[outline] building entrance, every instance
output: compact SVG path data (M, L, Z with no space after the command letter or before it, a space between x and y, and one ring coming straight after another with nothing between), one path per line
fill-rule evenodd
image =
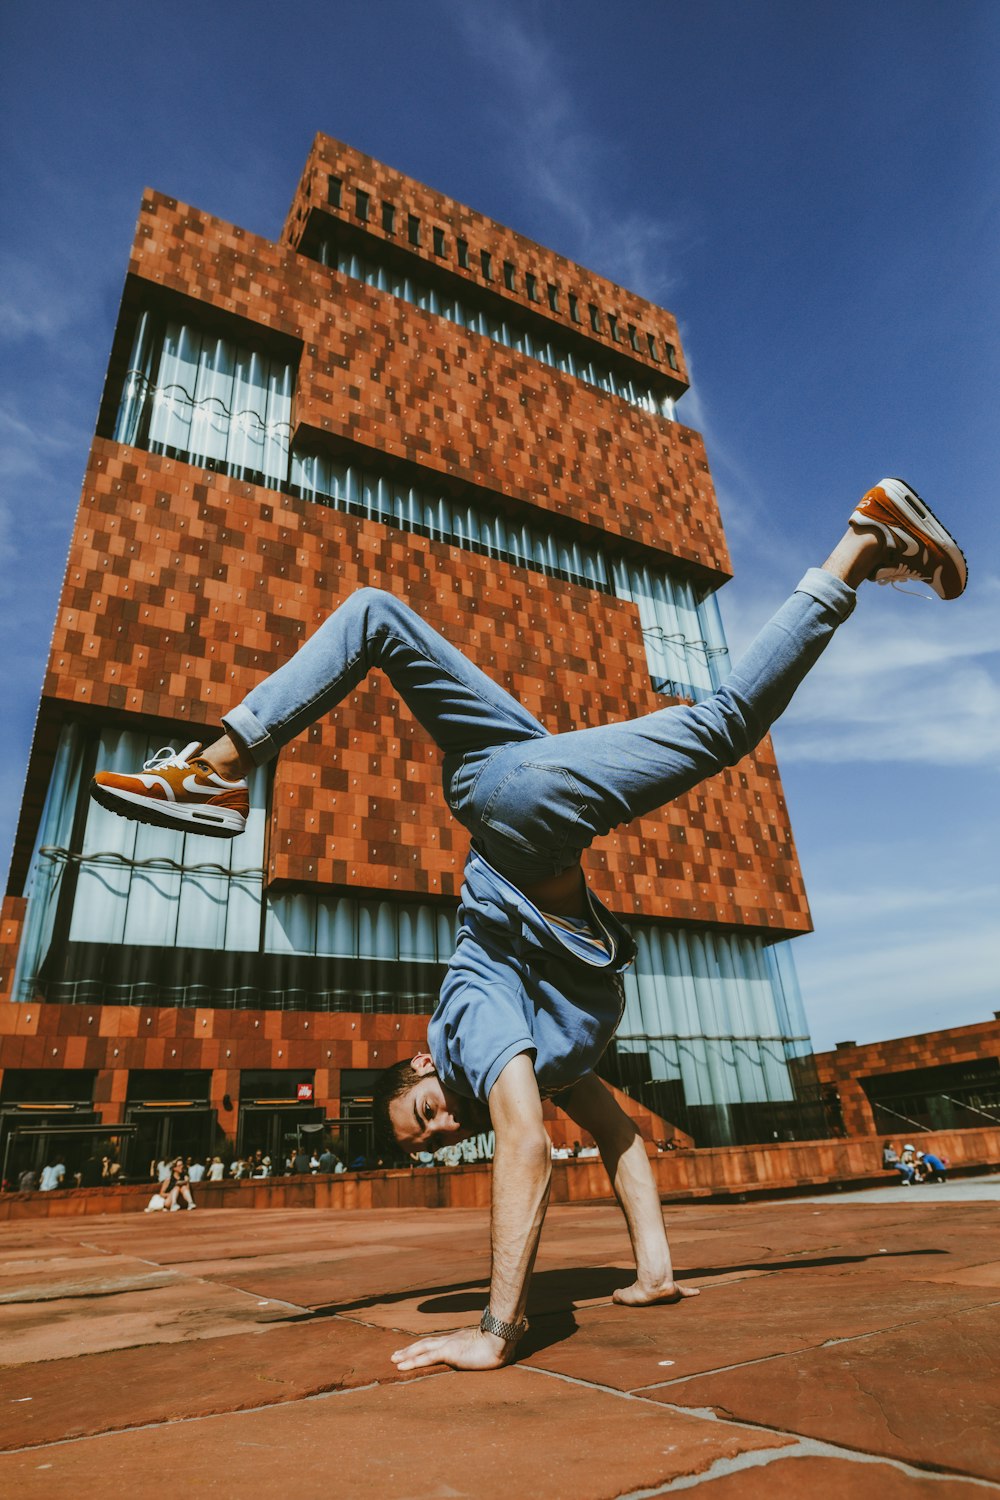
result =
M138 1104L127 1108L127 1123L135 1130L129 1141L129 1174L131 1180L155 1179L157 1163L161 1160L171 1162L177 1157L203 1161L212 1154L215 1134L215 1112L208 1107L195 1104L182 1105Z
M251 1157L259 1150L270 1159L272 1175L281 1175L286 1169L286 1164L300 1146L308 1153L320 1150L325 1122L325 1112L317 1106L304 1106L266 1101L247 1101L241 1104L238 1137L238 1154L244 1158Z
M178 1157L204 1160L216 1150L218 1133L216 1115L209 1102L210 1076L208 1071L180 1070L135 1070L130 1074L127 1094L126 1121L134 1129L129 1145L128 1170L133 1181L155 1178L157 1163Z

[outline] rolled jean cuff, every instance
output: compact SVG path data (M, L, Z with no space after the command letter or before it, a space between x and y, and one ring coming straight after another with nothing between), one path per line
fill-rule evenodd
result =
M237 706L222 717L222 724L240 743L245 749L254 765L263 765L276 757L280 748L269 732L260 722L249 708L244 703Z
M842 580L823 569L809 568L796 587L795 592L805 593L832 610L839 620L846 620L853 611L857 602L857 592Z

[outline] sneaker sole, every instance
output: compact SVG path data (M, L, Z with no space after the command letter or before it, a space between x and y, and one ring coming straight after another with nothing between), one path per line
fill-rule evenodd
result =
M906 519L919 528L947 555L962 579L962 593L967 585L968 567L964 553L955 540L938 519L928 505L908 483L897 477L881 481L880 486L897 506Z
M133 821L183 832L218 838L234 838L245 831L246 819L235 810L193 805L160 803L142 795L108 787L96 781L91 782L90 795L103 808Z

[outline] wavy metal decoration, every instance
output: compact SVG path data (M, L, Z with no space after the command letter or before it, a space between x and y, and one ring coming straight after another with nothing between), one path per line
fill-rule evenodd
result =
M150 396L165 402L177 399L171 393L180 392L184 403L197 415L203 415L201 408L216 407L231 425L240 424L245 431L250 429L249 417L253 419L259 431L268 436L282 435L290 443L292 428L289 422L267 423L254 408L244 408L235 412L226 406L219 396L211 396L195 399L187 389L178 383L156 387L142 371L131 369L126 374L132 390L138 387L147 401Z

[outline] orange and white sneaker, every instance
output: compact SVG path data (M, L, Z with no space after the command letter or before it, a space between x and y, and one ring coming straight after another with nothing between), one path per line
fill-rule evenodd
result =
M856 530L876 531L886 543L888 554L873 576L879 584L893 584L905 579L917 579L927 584L944 600L956 599L966 588L967 564L961 549L914 490L899 478L886 478L866 493L850 517L850 524Z
M177 754L169 747L159 750L138 773L128 774L106 771L97 771L91 785L91 795L102 807L135 821L218 838L233 838L244 831L249 810L248 786L246 780L228 781L219 776L207 762L195 757L202 746L196 741Z

